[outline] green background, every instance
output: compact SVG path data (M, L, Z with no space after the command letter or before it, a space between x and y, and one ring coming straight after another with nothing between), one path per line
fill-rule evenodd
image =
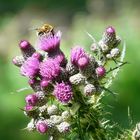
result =
M110 117L113 121L119 123L121 127L130 129L128 115L128 105L130 108L133 120L133 125L140 120L140 17L139 19L140 11L140 0L58 0L0 0L0 140L45 140L47 136L34 133L30 133L24 130L29 120L24 115L20 109L25 105L24 98L27 93L33 92L29 90L17 91L20 89L27 87L27 79L21 76L20 76L18 68L12 65L11 61L12 57L19 54L18 43L21 39L28 39L35 46L37 37L35 32L33 29L40 26L44 23L48 22L55 26L63 32L62 41L61 45L67 56L69 56L70 48L76 44L80 44L88 50L92 42L92 40L87 36L86 31L93 35L98 41L107 25L111 25L115 27L118 33L126 43L127 48L125 60L129 62L130 64L123 67L119 74L110 89L118 93L118 95L116 99L111 96L107 96L104 102L108 111L111 111L112 115ZM113 107L108 107L109 104Z

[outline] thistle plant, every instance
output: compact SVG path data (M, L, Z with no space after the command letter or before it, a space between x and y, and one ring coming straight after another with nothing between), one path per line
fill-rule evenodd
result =
M27 40L23 40L19 43L19 47L21 51L22 55L13 58L13 64L19 67L21 75L26 77L29 81L28 83L32 89L34 93L29 93L25 98L25 107L22 109L25 115L30 118L30 122L27 125L26 129L30 131L36 131L42 134L48 135L49 139L52 140L66 139L69 140L107 140L116 139L112 132L114 124L110 124L109 120L105 119L106 112L102 103L102 98L106 96L107 92L114 94L109 88L113 80L122 66L127 63L123 61L125 54L125 44L123 48L119 47L121 41L120 37L116 35L116 32L114 28L110 26L106 28L103 34L101 39L97 41L88 33L93 41L90 48L90 53L85 50L81 45L77 45L72 48L70 54L70 58L69 60L63 51L62 52L60 45L62 32L56 30L50 25L47 26L43 26L45 30L38 30L37 43L37 48L34 48ZM114 63L114 67L111 67L110 63ZM135 135L139 136L135 131Z

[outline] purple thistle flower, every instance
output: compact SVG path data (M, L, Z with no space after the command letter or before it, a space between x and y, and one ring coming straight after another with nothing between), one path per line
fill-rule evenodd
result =
M110 47L111 46L115 43L116 39L116 33L115 29L111 26L107 27L103 35L102 40L104 44Z
M26 96L25 100L28 105L35 106L36 105L38 101L38 97L34 94L30 94Z
M27 49L31 46L29 42L25 40L22 40L19 44L20 49Z
M43 134L47 132L48 128L48 126L46 122L44 121L38 121L36 125L36 127L37 131Z
M96 73L99 77L103 77L105 75L106 71L104 67L102 66L100 66L96 68Z
M42 79L40 83L41 87L43 87L43 88L48 86L50 84L50 80L43 79L43 81Z
M24 58L27 59L27 58L32 56L32 54L36 51L31 45L28 41L24 40L22 40L21 42L20 40L19 46L20 48Z
M59 50L61 36L61 32L59 31L53 35L52 34L48 35L43 35L39 37L38 44L38 48L40 48L40 49L45 51L48 52L52 52L57 50L58 48Z
M87 54L85 53L84 49L78 46L78 47L73 48L71 52L71 63L79 67L83 67L84 66L85 67L89 62L89 58ZM83 59L83 57L85 62L82 63ZM80 58L82 60L79 60ZM79 64L78 62L79 61Z
M52 79L57 77L60 73L61 69L60 70L60 66L58 62L52 59L47 59L47 60L41 63L40 66L40 73L42 77L48 80L52 80Z
M33 54L33 56L28 58L25 62L21 67L21 74L24 76L31 78L35 77L36 73L37 74L39 70L39 62L40 64L38 57L35 57L37 56Z
M111 26L110 26L106 28L106 33L110 34L114 34L115 33L115 29Z
M79 58L78 62L77 62L80 69L84 69L89 63L89 58L87 57L82 57L80 58Z
M71 86L70 85L63 82L61 83L57 83L54 88L54 94L57 99L61 102L63 103L67 103L71 100L73 95Z
M59 49L59 50L56 51L49 54L48 53L48 57L53 59L59 63L62 67L65 66L67 61L63 52Z
M28 105L28 103L24 108L25 111L29 111L33 110L34 107L32 105Z
M61 52L57 54L54 59L56 61L59 63L60 63L60 65L66 64L66 62L65 55Z

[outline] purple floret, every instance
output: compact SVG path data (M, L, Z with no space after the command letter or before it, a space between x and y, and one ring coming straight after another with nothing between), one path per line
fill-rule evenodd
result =
M87 54L85 53L84 49L78 46L78 47L73 48L71 52L71 63L77 66L78 67L82 67L80 66L84 67L88 65L87 64L89 63L89 58ZM80 58L84 58L84 60L82 59ZM86 62L83 62L84 61Z
M46 133L48 130L48 126L46 122L42 121L38 121L36 125L36 127L37 131L41 133L42 134Z
M60 73L61 69L59 63L53 59L47 59L47 60L41 63L40 66L40 73L42 77L48 80L52 80L52 79L57 77Z
M28 58L23 65L22 65L20 70L22 75L30 78L36 77L34 76L38 73L39 69L39 62L40 64L38 57L35 57L33 54L33 56Z
M51 33L48 37L48 35L43 35L39 37L38 44L37 44L39 49L43 50L47 52L53 52L57 50L58 49L59 49L61 37L61 32L59 31L53 35Z
M71 86L70 85L63 82L61 83L57 83L54 90L54 94L57 99L61 102L63 103L67 103L71 100L73 95Z

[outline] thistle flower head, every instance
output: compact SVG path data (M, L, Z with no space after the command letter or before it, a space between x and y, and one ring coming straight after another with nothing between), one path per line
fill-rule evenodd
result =
M42 79L40 83L41 87L43 87L43 88L48 86L50 82L50 80L44 79Z
M46 133L48 130L48 126L46 122L44 121L38 121L36 125L36 127L37 131L41 133L42 134Z
M27 104L24 108L25 111L31 111L34 107L31 105Z
M84 56L84 57L79 58L78 62L77 63L80 69L82 69L86 67L89 63L89 58Z
M47 79L48 80L52 80L52 79L57 77L59 75L60 71L61 71L60 66L58 62L52 59L47 59L47 60L41 63L40 66L40 73L42 77Z
M28 105L35 106L38 101L38 99L36 95L34 94L30 94L26 96L25 100Z
M28 58L23 65L22 65L20 70L22 75L27 77L32 78L38 73L39 69L39 63L40 63L38 58L33 55L33 56Z
M105 75L106 71L104 67L102 66L100 66L96 68L96 73L99 77L103 77Z
M110 27L107 27L103 35L102 40L107 46L112 47L114 43L115 41L116 43L116 34L115 30L112 26L108 26Z
M71 63L75 65L80 67L81 65L82 67L88 64L89 60L88 56L85 52L84 49L78 46L79 47L74 47L71 52ZM84 60L84 63L81 62ZM82 60L79 60L80 58ZM79 61L79 64L78 62Z
M54 58L54 60L58 62L61 66L65 66L66 62L66 59L64 53L60 52L56 54Z
M111 26L110 26L106 28L106 33L111 34L115 34L115 29Z
M27 60L27 58L32 56L32 54L36 51L28 41L24 40L22 40L21 42L20 40L19 46L25 60L26 58Z
M59 47L61 38L61 33L59 30L58 32L53 35L54 34L46 35L39 36L38 44L38 48L45 51L49 53L50 52L56 51Z
M23 41L20 41L19 45L20 49L28 49L30 47L30 43L26 40L21 40Z
M19 67L21 67L25 61L24 57L22 56L15 56L12 60L13 64Z
M63 82L62 83L58 83L55 85L54 92L55 97L61 102L63 103L67 103L71 100L73 95L71 86L70 85Z
M56 51L48 54L48 57L53 59L57 62L62 66L65 66L66 64L66 59L64 54L60 49Z

